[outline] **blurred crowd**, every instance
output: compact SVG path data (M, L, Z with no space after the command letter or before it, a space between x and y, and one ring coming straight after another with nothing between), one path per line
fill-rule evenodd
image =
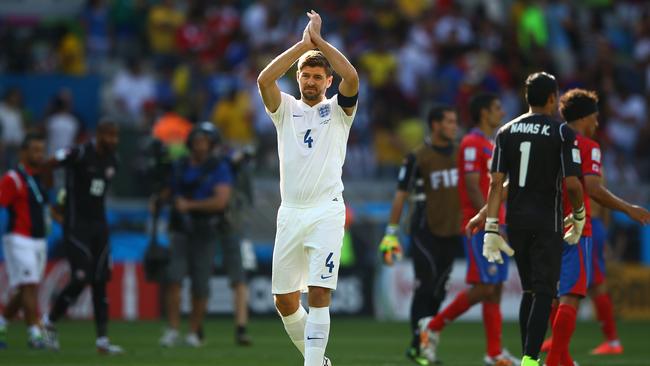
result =
M647 111L650 100L650 2L639 0L538 1L516 0L345 0L294 1L290 0L158 0L88 0L75 15L62 19L32 22L5 14L0 19L0 73L6 74L39 74L60 73L73 76L100 74L102 81L102 112L120 115L123 127L144 135L152 133L170 145L182 143L194 122L208 120L217 125L225 139L235 146L256 146L264 170L276 173L275 131L267 116L256 88L256 75L273 58L298 40L309 18L304 13L312 7L322 14L324 37L347 55L359 71L361 82L359 109L351 133L344 175L348 178L392 177L405 152L420 144L426 132L423 113L435 102L457 106L463 124L469 127L468 100L476 91L498 92L509 119L523 112L522 82L528 73L542 69L557 75L562 88L581 87L597 90L600 98L600 141L604 147L606 174L609 182L650 182L650 125ZM65 90L54 96L46 115L33 115L21 110L21 94L30 91L8 88L0 105L0 118L5 160L12 156L25 128L39 125L53 138L51 150L71 143L84 133L84 122L75 116L73 100ZM287 73L281 89L297 91L292 72Z

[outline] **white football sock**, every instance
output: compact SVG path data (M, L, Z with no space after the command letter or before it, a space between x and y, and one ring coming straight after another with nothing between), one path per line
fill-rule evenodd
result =
M41 318L41 321L42 325L47 326L51 325L52 324L47 313L44 313Z
M33 325L29 327L28 328L28 335L32 338L38 337L41 336L41 330L39 326L37 325Z
M285 329L291 340L299 351L304 357L305 349L305 340L304 342L305 325L307 321L307 313L304 308L300 305L298 309L295 313L285 317L281 316L282 321L284 325Z
M0 327L2 327L6 326L7 323L6 320L3 315L0 315Z
M330 320L329 307L323 307L319 308L310 306L305 329L305 361L304 366L322 366L329 335L330 325Z

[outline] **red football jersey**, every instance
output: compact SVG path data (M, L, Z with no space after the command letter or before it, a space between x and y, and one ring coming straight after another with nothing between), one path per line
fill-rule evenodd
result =
M9 213L9 224L8 231L14 233L30 237L42 238L45 234L45 226L43 212L45 203L44 200L45 193L36 178L33 182L37 187L30 187L30 185L21 175L17 170L9 170L0 180L0 207L4 207L8 209ZM40 200L36 203L33 189L37 189ZM33 172L25 169L24 173L33 176Z
M466 185L465 174L474 172L479 174L479 186L484 199L487 199L490 180L490 168L493 149L493 143L484 134L480 129L474 128L461 140L458 159L458 168L459 176L458 189L460 197L462 216L462 227L461 229L464 233L464 228L472 217L478 213L478 210L474 208L467 192ZM502 205L499 215L500 224L505 224L505 213Z
M584 180L584 176L591 175L596 175L601 176L601 152L599 144L595 141L580 134L576 134L576 138L575 142L580 154L580 158L583 177L579 178L582 182L584 194L583 194L586 213L586 220L582 234L585 236L592 236L591 213L590 202ZM566 187L563 183L563 201L565 216L572 212L572 208L566 191Z

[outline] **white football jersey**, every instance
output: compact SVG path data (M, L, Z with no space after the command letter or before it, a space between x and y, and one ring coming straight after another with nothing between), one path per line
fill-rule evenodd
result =
M342 169L345 159L348 136L356 111L356 106L352 116L347 116L337 101L338 94L312 107L286 93L281 93L281 104L273 114L267 111L277 129L278 151L280 166L280 182L281 198L284 205L301 207L314 205L340 196L343 190Z

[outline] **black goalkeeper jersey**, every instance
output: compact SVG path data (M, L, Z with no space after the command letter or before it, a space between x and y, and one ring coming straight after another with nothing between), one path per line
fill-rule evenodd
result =
M64 213L64 225L66 229L77 229L85 223L105 223L105 198L108 187L115 174L117 167L117 158L115 154L99 155L94 142L88 142L79 146L57 152L56 158L65 170L65 179L66 197Z
M506 174L509 179L506 222L509 227L515 229L540 229L558 232L562 230L563 208L562 201L562 178L570 176L581 176L580 153L575 144L575 134L569 126L546 115L527 113L509 122L500 129L497 135L491 168L492 172L500 172Z

